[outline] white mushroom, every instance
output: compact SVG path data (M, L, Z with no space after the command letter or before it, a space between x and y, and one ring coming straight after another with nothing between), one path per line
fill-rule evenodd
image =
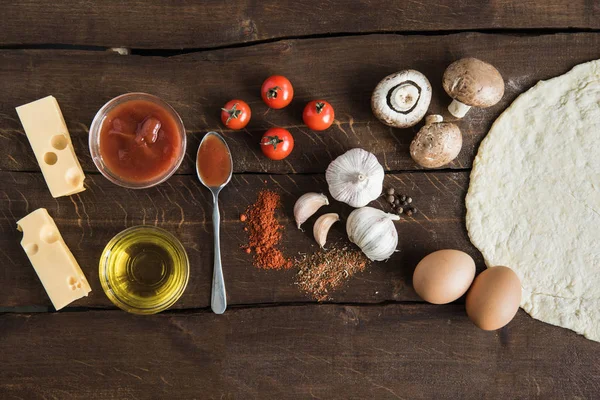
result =
M465 58L454 62L447 68L443 76L443 88L453 100L448 109L451 114L457 118L462 118L469 110L472 107L486 108L494 105L499 102L504 93L505 85L502 77L496 68L487 63L475 58Z
M454 123L443 122L442 116L438 115L431 115L426 118L426 123L419 131L411 143L410 148L410 153L413 160L423 167L430 168L438 168L454 160L458 155L462 146L462 136L458 127Z
M373 93L371 101L372 110L374 114L381 122L392 127L403 128L414 126L424 117L427 111L431 100L432 92L431 86L427 78L421 73L415 70L405 70L388 76L381 81L376 87Z

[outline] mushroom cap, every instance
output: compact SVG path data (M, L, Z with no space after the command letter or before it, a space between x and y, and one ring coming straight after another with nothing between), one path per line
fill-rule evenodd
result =
M400 128L410 127L416 125L425 115L431 101L432 91L430 83L426 77L421 73L415 70L405 70L389 75L379 82L374 91L371 100L371 105L373 113L380 121L389 126Z
M460 130L455 124L446 122L434 122L427 124L421 128L410 144L410 153L413 160L423 167L430 168L437 168L449 163L457 157L462 147L462 136Z
M451 64L445 71L443 77L443 87L449 96L458 101L468 106L484 108L495 105L503 96L505 87L503 79L498 70L490 64L475 58L463 58Z

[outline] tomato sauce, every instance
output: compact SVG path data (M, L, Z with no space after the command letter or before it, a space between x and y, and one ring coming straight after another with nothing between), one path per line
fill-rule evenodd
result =
M131 100L118 105L108 112L100 128L99 143L99 151L103 161L112 173L127 181L140 183L153 180L160 177L170 170L177 161L182 150L182 140L179 126L173 115L165 108L155 103L145 100Z
M230 154L226 145L215 135L209 134L203 141L198 151L198 171L201 178L206 185L210 187L217 187L223 185L227 180L231 172L231 167Z

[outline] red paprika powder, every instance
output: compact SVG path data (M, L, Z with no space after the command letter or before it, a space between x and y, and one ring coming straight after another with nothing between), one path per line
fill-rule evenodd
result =
M281 240L283 227L276 218L275 214L280 205L280 198L279 194L266 189L259 192L257 200L253 205L249 206L245 214L240 217L240 220L245 221L249 239L248 244L242 248L249 249L254 253L253 263L257 268L266 269L287 269L292 267L292 261L284 256L280 249L277 248Z

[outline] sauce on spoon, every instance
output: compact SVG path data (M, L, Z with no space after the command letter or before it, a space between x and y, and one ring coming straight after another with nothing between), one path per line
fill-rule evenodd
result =
M199 174L203 182L210 187L218 187L226 183L229 178L231 171L230 153L226 145L215 135L208 135L203 141L198 151L197 160L197 165Z

